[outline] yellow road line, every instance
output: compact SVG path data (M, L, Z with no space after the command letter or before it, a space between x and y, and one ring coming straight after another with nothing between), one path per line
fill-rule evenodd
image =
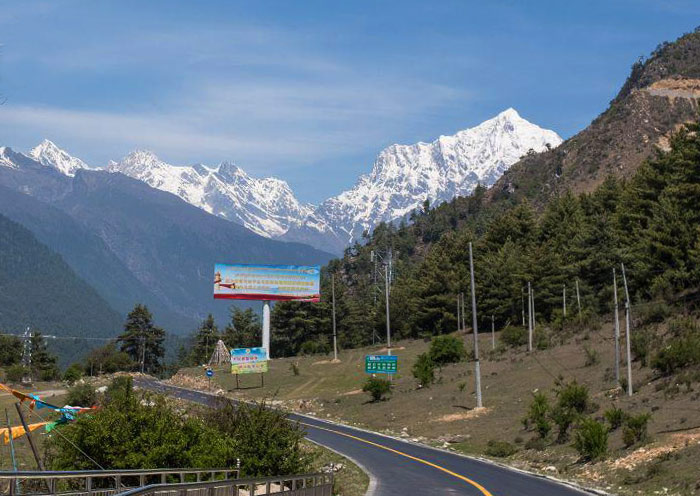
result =
M441 466L428 461L394 449L356 436L332 429L322 427L302 422L300 424L344 436L373 446L399 455L426 465L430 466L468 483L476 488L485 496L494 496L489 491L477 482L469 478L454 472Z

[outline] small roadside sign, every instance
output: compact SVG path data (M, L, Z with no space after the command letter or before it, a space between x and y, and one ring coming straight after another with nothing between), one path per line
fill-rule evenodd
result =
M214 376L214 371L211 369L207 369L206 372L206 376L212 378L210 377Z
M395 355L367 355L365 358L365 372L370 374L379 373L393 374L397 373L398 365L398 357Z

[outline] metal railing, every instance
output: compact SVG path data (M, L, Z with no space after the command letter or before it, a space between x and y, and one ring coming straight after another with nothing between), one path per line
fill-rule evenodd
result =
M132 489L154 484L165 485L172 483L232 481L239 478L239 468L229 469L218 468L214 469L178 469L124 470L54 471L0 471L0 494L36 496L110 496Z
M150 495L159 496L262 496L266 495L283 496L333 496L334 475L330 473L318 473L295 476L241 479L222 481L167 484L157 484L133 489L120 494L119 496L146 496Z

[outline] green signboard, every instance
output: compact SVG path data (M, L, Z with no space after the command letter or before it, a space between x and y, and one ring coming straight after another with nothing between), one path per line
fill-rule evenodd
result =
M365 372L370 374L379 373L393 374L397 373L398 363L398 357L394 355L367 355L365 361Z

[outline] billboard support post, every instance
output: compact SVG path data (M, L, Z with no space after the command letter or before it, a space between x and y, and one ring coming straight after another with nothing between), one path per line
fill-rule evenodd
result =
M262 337L262 347L267 351L268 359L272 358L271 357L270 342L270 300L263 300L263 314Z

